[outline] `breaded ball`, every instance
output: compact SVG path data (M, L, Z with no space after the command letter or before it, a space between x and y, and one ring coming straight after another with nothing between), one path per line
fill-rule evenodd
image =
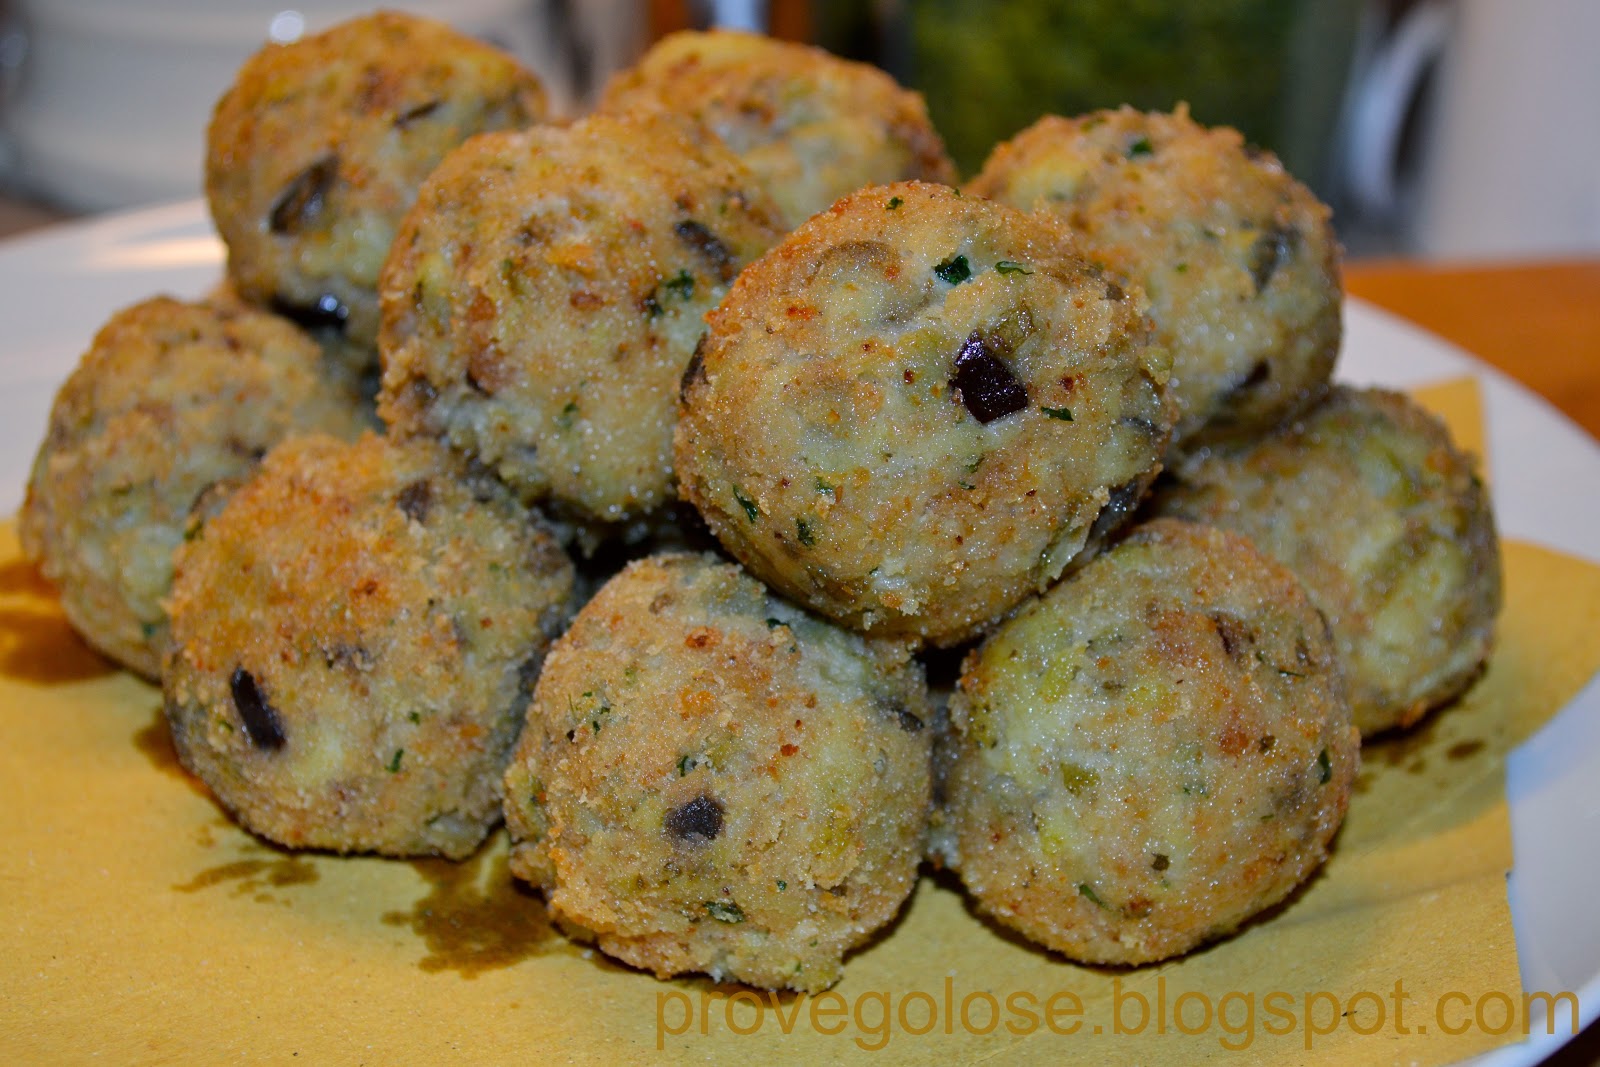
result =
M1165 355L1147 344L1143 294L1106 279L1074 253L1063 224L925 182L861 190L805 224L745 271L716 311L701 356L686 375L675 451L682 495L695 504L726 548L777 590L855 629L951 645L971 636L1035 590L1045 588L1089 543L1131 511L1158 468L1171 424L1164 393Z
M613 112L658 107L686 117L721 138L768 189L793 227L857 188L907 179L953 182L956 174L919 94L903 88L882 71L865 64L843 60L815 47L735 31L672 33L654 45L636 66L615 76L607 87L600 108Z
M1406 726L1467 688L1488 656L1502 599L1502 569L1492 509L1472 458L1455 448L1444 425L1399 393L1340 386L1322 405L1257 441L1211 450L1181 465L1153 502L1155 512L1205 522L1240 532L1296 573L1319 609L1328 617L1345 672L1356 723L1367 736L1395 726Z
M266 451L289 433L318 430L353 439L368 424L355 393L325 366L319 346L284 319L240 306L157 297L119 311L106 323L55 398L46 435L36 455L18 528L24 552L59 590L63 612L88 643L137 673L155 679L168 629L162 601L171 583L173 550L217 504L227 489L245 478Z
M1175 449L1262 430L1318 399L1328 384L1340 344L1342 293L1338 246L1327 209L1270 154L1245 145L1235 129L1201 127L1180 107L1172 114L1138 112L1128 107L1072 119L1047 116L994 150L969 190L1027 210L1039 209L1061 216L1079 234L1087 255L1125 283L1137 283L1147 291L1159 342L1172 352L1172 391L1181 411L1173 441Z
M179 758L246 828L288 847L461 858L473 851L500 817L500 784L544 653L572 609L573 566L534 515L488 479L470 480L445 450L430 442L401 442L368 434L352 445L319 435L289 439L269 454L259 471L178 555L171 599L172 643L163 678L167 718Z
M737 567L707 555L669 554L633 562L591 600L551 651L504 787L514 873L542 888L552 913L575 935L596 941L604 952L663 977L693 971L763 987L818 991L839 979L842 955L892 919L913 888L929 806L930 713L924 678L905 644L852 635L775 598Z
M740 269L776 241L782 232L774 208L738 161L718 144L668 115L592 118L570 125L480 136L452 154L429 180L404 225L383 274L381 414L396 433L441 436L459 451L493 470L528 501L550 497L558 515L590 523L621 523L657 509L671 500L672 442L679 379L705 329L702 314L717 304Z
M982 910L1032 939L1081 962L1135 964L1169 958L1231 932L1252 916L1284 898L1322 862L1346 809L1360 755L1327 629L1293 576L1237 535L1164 519L1141 527L1002 624L968 659L951 709L954 755L945 783L934 848L960 875Z
M433 21L394 12L381 12L353 19L288 44L270 44L247 61L217 105L207 134L206 191L213 219L228 250L228 274L246 300L270 305L306 325L338 325L353 339L352 357L370 359L378 330L377 282L383 259L422 182L449 150L479 131L526 126L545 117L545 96L537 79L509 56Z

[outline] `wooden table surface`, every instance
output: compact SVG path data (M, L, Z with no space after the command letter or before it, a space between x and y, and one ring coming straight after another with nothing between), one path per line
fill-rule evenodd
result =
M1395 313L1451 341L1538 392L1595 437L1600 439L1600 262L1600 258L1566 262L1469 266L1432 265L1411 261L1358 261L1345 266L1346 291Z

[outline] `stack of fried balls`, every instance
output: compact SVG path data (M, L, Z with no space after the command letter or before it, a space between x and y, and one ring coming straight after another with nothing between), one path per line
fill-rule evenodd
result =
M464 858L504 819L514 874L536 886L567 933L661 977L694 971L762 987L817 991L839 980L843 958L897 916L926 861L954 870L984 914L1070 959L1115 965L1164 960L1226 935L1287 896L1325 860L1350 800L1362 738L1407 727L1469 686L1488 655L1502 592L1495 529L1483 483L1439 422L1396 393L1331 384L1341 333L1340 253L1326 209L1269 154L1188 115L1121 110L1043 119L1008 142L962 187L920 100L880 71L799 45L728 31L670 35L611 83L593 115L552 122L538 80L505 54L423 19L383 12L256 54L218 104L208 133L207 202L227 250L227 282L205 301L156 298L115 314L59 393L28 489L20 536L89 644L161 686L176 752L242 827L288 848ZM931 691L928 666L955 662L953 691Z

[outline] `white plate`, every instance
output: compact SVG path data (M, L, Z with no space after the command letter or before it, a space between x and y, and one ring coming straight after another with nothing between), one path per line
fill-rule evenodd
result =
M7 330L0 348L0 516L15 510L56 389L112 311L160 292L191 299L211 289L220 278L223 256L200 201L193 201L60 227L0 244L0 318ZM1508 889L1525 989L1577 992L1583 1026L1600 1015L1600 924L1593 908L1594 888L1600 877L1600 702L1600 681L1592 680L1581 694L1507 761L1515 862ZM1518 384L1429 333L1354 299L1346 307L1346 336L1338 376L1345 381L1402 387L1469 374L1479 379L1484 395L1491 477L1502 536L1541 543L1600 563L1600 447L1564 416ZM1562 1043L1562 1035L1538 1037L1542 1020L1534 1020L1535 1039L1488 1054L1475 1062L1501 1067L1536 1063Z

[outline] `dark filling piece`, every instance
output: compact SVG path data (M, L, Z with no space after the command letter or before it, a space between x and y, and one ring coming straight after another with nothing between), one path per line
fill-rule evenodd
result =
M962 402L970 414L980 422L985 424L1023 409L1028 406L1028 394L1023 384L1014 375L1000 356L1009 352L1009 346L999 337L986 338L982 332L974 330L962 345L956 357L955 373L950 383L959 393Z
M330 330L343 333L350 310L333 294L325 293L317 297L315 304L309 305L294 303L277 294L271 298L270 307L272 311L309 331Z
M879 698L876 705L883 713L892 718L903 731L910 733L920 732L926 725L922 719L907 708L898 700L891 698Z
M1290 260L1299 237L1298 231L1291 227L1275 225L1258 237L1252 246L1249 255L1249 267L1257 294L1263 291L1277 271Z
M536 654L524 660L518 667L516 693L512 703L511 712L514 721L520 723L524 720L542 668L543 656Z
M1217 613L1210 616L1211 620L1215 626L1225 654L1231 659L1237 661L1241 659L1249 648L1254 643L1255 635L1247 623L1238 617L1223 613Z
M274 234L290 235L311 224L320 216L326 204L326 198L338 173L338 156L329 154L315 161L290 182L271 209L269 216L269 227Z
M234 456L251 463L259 462L266 454L266 448L246 442L235 436L229 436L225 442L225 447Z
M442 100L434 99L413 107L399 114L394 121L395 128L405 130L411 123L426 117L441 106Z
M1109 500L1096 518L1088 537L1089 544L1097 544L1121 526L1137 507L1143 496L1142 479L1137 477L1111 490Z
M230 678L231 697L245 728L247 738L256 748L273 751L281 749L286 740L281 721L277 713L266 700L252 674L242 667L236 667Z
M688 393L695 383L704 378L703 355L706 340L704 334L697 343L680 379L679 392L680 403L687 402Z
M1266 360L1258 360L1245 375L1226 388L1223 397L1224 403L1241 401L1244 396L1266 382L1270 376L1270 366Z
M427 479L420 479L406 486L398 495L396 502L401 511L410 519L420 524L426 523L433 504L433 492L431 484Z
M675 224L674 231L675 235L705 262L723 283L730 283L738 272L731 253L725 243L701 223L693 220L686 220Z
M668 812L664 820L664 828L668 836L677 843L683 845L703 845L715 839L723 830L724 807L717 799L701 795Z

